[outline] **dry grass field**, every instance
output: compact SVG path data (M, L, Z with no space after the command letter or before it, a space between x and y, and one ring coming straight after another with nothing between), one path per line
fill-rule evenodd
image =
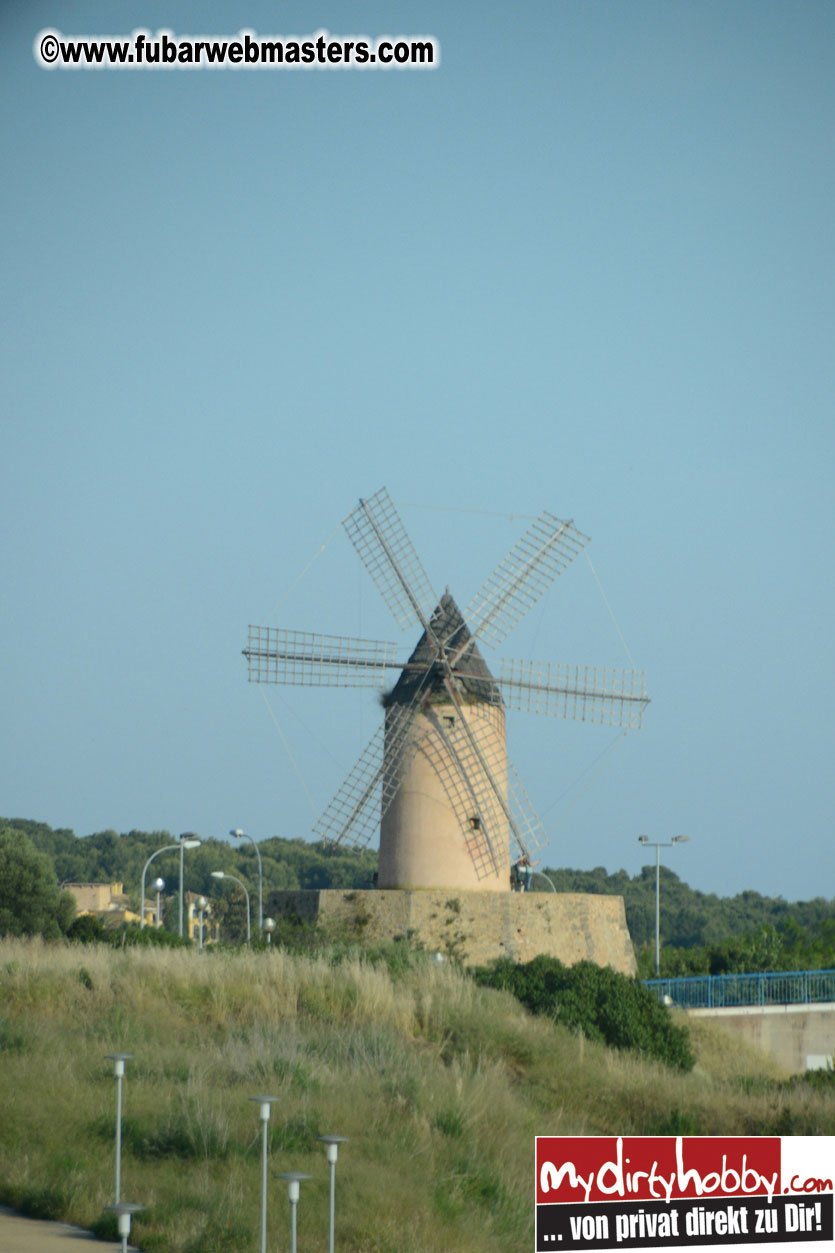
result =
M250 1253L258 1248L260 1132L255 1095L276 1095L270 1126L271 1174L292 1168L309 1172L299 1211L300 1246L311 1253L327 1249L328 1172L320 1134L346 1135L337 1170L337 1247L357 1253L500 1253L531 1248L533 1237L533 1142L535 1134L822 1134L835 1132L835 1090L788 1082L765 1061L704 1022L692 1033L698 1064L689 1075L590 1043L522 1010L509 995L479 988L458 969L417 956L405 962L376 963L343 953L310 957L275 951L217 953L0 941L0 1202L91 1228L112 1239L115 1228L101 1213L112 1199L115 1084L109 1052L129 1052L124 1088L122 1195L147 1207L134 1223L132 1240L146 1253ZM289 1224L285 1186L273 1181L270 1193L270 1240L283 1246Z

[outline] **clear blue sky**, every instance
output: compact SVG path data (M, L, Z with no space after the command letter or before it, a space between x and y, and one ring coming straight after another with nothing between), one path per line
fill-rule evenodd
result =
M636 837L692 836L664 861L702 891L833 896L833 386L835 370L835 8L829 3L544 0L530 4L137 2L111 6L33 1L0 10L2 127L2 473L0 812L89 833L108 828L306 836L380 717L373 693L250 687L241 653L250 622L403 641L338 524L359 498L386 484L439 592L448 583L463 605L533 516L545 507L591 535L590 564L581 556L500 653L559 662L623 666L644 668L653 702L638 735L512 714L508 749L551 836L545 864L636 870L646 861ZM34 61L33 38L45 26L73 36L171 28L178 34L295 33L434 34L443 64L435 72L47 72Z

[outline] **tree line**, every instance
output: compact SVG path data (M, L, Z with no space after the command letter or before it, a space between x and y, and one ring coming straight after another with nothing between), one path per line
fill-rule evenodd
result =
M117 833L112 829L79 838L70 830L28 820L0 818L0 934L42 934L54 937L66 932L75 918L74 898L61 887L67 883L121 883L135 913L141 908L141 874L153 852L176 843L177 837L166 831ZM331 844L275 837L257 842L262 864L265 903L273 890L371 887L377 864L376 852L347 850ZM221 922L224 938L239 939L246 931L244 895L233 882L214 879L211 872L219 870L241 879L250 893L253 921L257 911L258 859L250 841L231 844L223 839L201 837L200 847L187 851L184 860L184 889L211 898L214 917ZM152 881L158 875L166 881L164 899L176 896L179 888L179 850L175 848L154 858L146 874L146 899L153 898ZM162 912L168 930L176 926L178 911L170 906Z
M703 893L688 886L669 867L660 868L661 977L785 970L835 968L835 901L820 897L804 902L789 902L781 897L766 897L750 889L729 898ZM651 865L631 878L624 869L610 875L602 866L590 871L545 869L557 891L620 895L624 898L627 922L642 977L654 976L655 911L656 907L655 865Z
M822 898L792 903L749 890L727 898L689 888L671 869L661 866L660 923L662 974L677 975L765 970L835 968L835 901ZM121 882L135 910L139 912L141 873L151 854L178 839L167 831L117 833L111 829L78 838L72 830L28 820L0 818L0 934L38 933L54 937L66 933L74 918L74 901L60 886L71 882ZM294 889L359 889L373 887L377 866L377 851L344 849L329 843L273 837L257 841L263 867L265 903L271 891ZM254 914L258 880L257 858L251 843L201 837L201 845L184 856L185 890L209 896L226 937L233 939L245 929L243 894L230 882L212 878L212 871L221 870L239 877L250 890ZM547 867L544 872L558 891L623 896L628 926L644 978L654 973L655 902L655 865L630 877L624 869L610 874L602 866L589 871ZM174 849L155 858L148 871L146 893L157 874L166 881L166 896L178 890L179 852ZM541 876L535 875L533 889L551 891ZM167 910L169 926L177 911Z

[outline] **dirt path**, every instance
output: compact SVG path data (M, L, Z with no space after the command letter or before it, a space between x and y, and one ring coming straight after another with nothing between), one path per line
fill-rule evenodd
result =
M80 1249L80 1244L87 1242L89 1247L94 1244L101 1253L108 1249L119 1249L121 1245L95 1240L90 1232L61 1223L49 1222L23 1217L4 1207L0 1207L0 1250L4 1253L73 1253L73 1249Z

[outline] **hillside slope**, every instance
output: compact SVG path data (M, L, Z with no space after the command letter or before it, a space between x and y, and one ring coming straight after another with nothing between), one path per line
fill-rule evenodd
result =
M348 1135L337 1165L340 1246L361 1253L499 1253L531 1247L533 1225L532 1166L535 1134L652 1133L822 1134L835 1132L835 1090L780 1078L767 1063L701 1025L693 1039L699 1062L689 1075L590 1043L545 1019L530 1017L508 994L480 988L460 971L400 948L380 964L338 952L312 957L281 952L200 954L187 950L125 949L0 941L0 1201L44 1216L57 1217L113 1235L112 1223L101 1219L112 1190L114 1084L109 1052L131 1052L125 1080L123 1194L148 1206L134 1224L136 1243L147 1253L248 1253L258 1247L259 1125L253 1095L275 1094L271 1127L271 1172L300 1168L314 1177L303 1186L299 1225L308 1253L327 1248L327 1169L319 1134ZM270 1224L277 1240L287 1231L286 1192L278 1182L271 1189Z

